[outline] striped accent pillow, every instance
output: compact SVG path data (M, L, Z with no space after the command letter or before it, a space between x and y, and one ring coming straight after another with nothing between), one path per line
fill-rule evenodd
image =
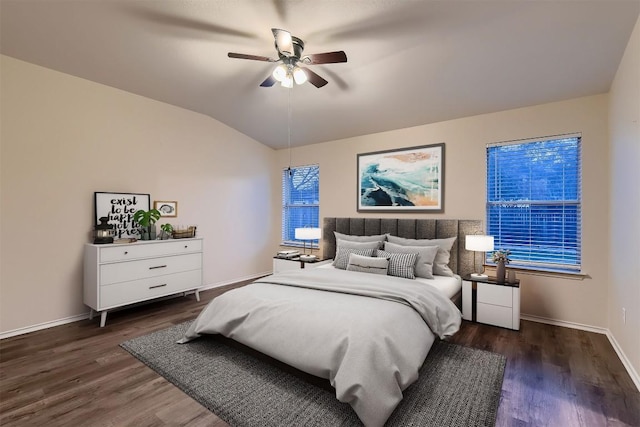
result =
M348 264L346 270L360 272L376 274L387 275L388 272L389 260L385 258L363 256L352 253L349 256Z
M418 253L393 253L380 250L376 250L376 256L389 259L388 275L411 279L415 279L415 265L418 257Z
M332 265L337 268L345 270L348 264L350 254L355 254L370 257L374 255L375 249L363 249L347 248L338 246L336 255Z

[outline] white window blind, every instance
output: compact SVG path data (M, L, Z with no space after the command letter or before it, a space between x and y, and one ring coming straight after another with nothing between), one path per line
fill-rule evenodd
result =
M487 233L494 236L496 249L511 249L512 265L560 271L579 271L581 267L581 135L575 134L488 145L486 149L487 173Z
M309 165L307 166L293 167L283 170L282 179L283 208L282 215L282 243L285 245L301 245L304 243L295 239L295 228L310 227L319 227L319 165ZM318 247L318 240L312 242L312 246Z

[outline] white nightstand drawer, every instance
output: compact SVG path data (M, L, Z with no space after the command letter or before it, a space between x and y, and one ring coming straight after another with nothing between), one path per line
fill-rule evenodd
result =
M113 264L105 264L100 266L100 286L152 277L154 277L192 270L200 270L202 267L202 253L196 253L176 256L153 258Z
M477 287L477 299L478 303L484 303L511 308L513 305L513 296L512 287L478 282Z
M141 242L130 245L116 245L108 247L100 248L100 258L99 262L103 263L108 262L125 261L139 258L143 258L178 254L202 251L202 239L183 239L185 240L176 239L176 241L166 242L168 241L160 241L149 243Z
M188 290L193 290L201 286L201 270L195 270L193 271L183 272L174 274L114 284L100 287L100 304L99 310L120 306L176 293Z
M512 322L513 310L509 307L505 307L477 302L477 322L508 328L513 328L513 320Z

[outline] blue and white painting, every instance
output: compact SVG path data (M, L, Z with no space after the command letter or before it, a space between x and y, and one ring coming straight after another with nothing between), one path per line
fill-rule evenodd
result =
M358 168L359 190L358 211L380 211L384 210L393 211L420 211L443 212L443 189L444 143L432 145L364 154L358 154Z

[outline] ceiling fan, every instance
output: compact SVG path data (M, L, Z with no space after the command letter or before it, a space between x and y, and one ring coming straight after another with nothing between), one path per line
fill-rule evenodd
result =
M229 52L228 57L232 58L253 60L269 62L282 62L274 70L271 76L260 84L261 87L272 87L276 82L280 82L282 86L289 88L293 87L294 82L297 84L302 84L308 81L318 88L325 86L329 82L308 68L299 66L302 64L310 65L347 62L347 57L344 51L329 52L302 56L304 48L304 42L297 37L291 35L291 33L285 30L272 28L272 32L275 40L275 45L278 55L278 59L261 56Z

